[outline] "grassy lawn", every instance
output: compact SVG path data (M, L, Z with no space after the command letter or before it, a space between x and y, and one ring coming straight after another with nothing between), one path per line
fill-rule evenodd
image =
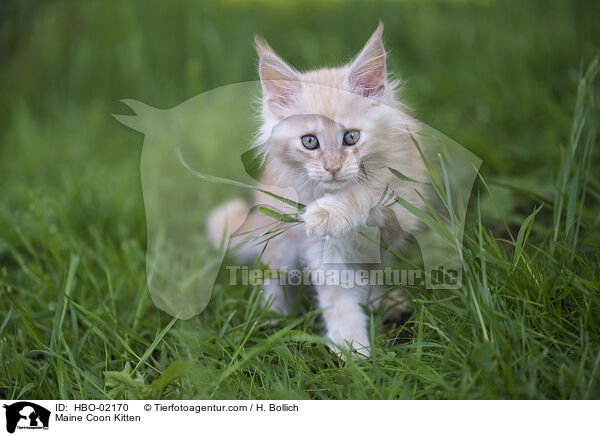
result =
M597 56L600 52L600 3L585 1L334 1L282 2L272 1L178 2L24 2L11 0L0 5L0 390L0 399L198 398L245 399L600 398L600 170L596 134L600 120L600 82ZM373 352L369 359L343 362L328 352L321 338L322 326L315 303L307 296L293 315L274 326L259 302L259 289L218 283L206 311L187 321L175 320L154 306L147 291L145 271L146 225L140 180L141 135L115 122L110 113L125 113L119 99L134 98L160 108L170 108L200 93L227 84L257 79L256 60L251 35L261 33L285 59L302 68L345 62L361 47L380 19L385 23L390 65L406 81L405 96L416 116L478 155L484 161L470 203L464 241L463 285L459 290L435 291L408 289L415 298L414 312L399 323L385 323L374 313L370 327Z

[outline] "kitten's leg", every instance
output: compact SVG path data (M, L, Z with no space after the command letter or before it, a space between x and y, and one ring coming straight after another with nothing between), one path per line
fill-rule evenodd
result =
M243 224L237 229L235 234L231 235L229 246L234 258L240 262L253 264L259 255L263 254L260 260L272 270L282 270L293 268L297 261L297 251L293 247L297 244L296 240L298 235L303 236L303 231L291 229L265 243L256 243L261 240L263 233L272 230L279 222L261 213L255 208L247 217ZM293 295L288 295L288 289L280 285L278 278L273 277L265 281L261 286L263 293L263 304L269 304L270 310L282 315L289 315L294 299ZM223 220L215 212L213 221L218 222L217 218Z
M286 231L286 232L271 240L265 249L261 259L272 270L279 270L282 275L287 274L287 270L296 267L298 254L297 249L293 248L297 245L296 237L296 233L302 234L300 231ZM295 295L293 287L288 285L283 286L278 277L267 279L261 287L263 291L264 303L269 304L270 310L284 316L289 315L293 306ZM287 283L287 279L283 283Z
M358 288L352 288L346 289L340 286L321 285L316 287L318 302L323 311L323 315L327 331L327 337L337 346L332 349L342 357L340 349L348 349L347 341L360 354L364 356L369 356L370 352L369 348L370 346L367 327L368 319L361 306L364 301L364 292Z
M263 292L263 305L269 305L270 310L278 314L285 316L291 312L291 302L289 300L288 296L281 285L274 279L271 283L263 284L261 288Z

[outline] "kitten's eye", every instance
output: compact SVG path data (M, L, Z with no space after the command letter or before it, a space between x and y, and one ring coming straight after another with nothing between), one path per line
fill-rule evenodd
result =
M358 141L360 137L360 132L356 130L352 131L346 132L343 138L343 143L348 146L355 145Z
M311 135L304 135L306 136L302 136L301 140L302 144L306 149L313 150L317 149L319 147L319 143L317 138L315 136Z

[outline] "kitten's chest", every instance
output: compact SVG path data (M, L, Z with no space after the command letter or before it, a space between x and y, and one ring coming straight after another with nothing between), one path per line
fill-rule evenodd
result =
M306 264L311 268L317 268L327 264L377 264L381 263L381 259L380 234L378 229L368 227L364 227L357 231L352 231L338 238L326 237L307 236L304 245L303 256Z

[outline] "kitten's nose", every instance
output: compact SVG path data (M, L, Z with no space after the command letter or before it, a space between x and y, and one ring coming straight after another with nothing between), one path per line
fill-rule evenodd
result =
M324 168L333 176L341 169L342 165L340 164L335 164L333 165L326 165Z

